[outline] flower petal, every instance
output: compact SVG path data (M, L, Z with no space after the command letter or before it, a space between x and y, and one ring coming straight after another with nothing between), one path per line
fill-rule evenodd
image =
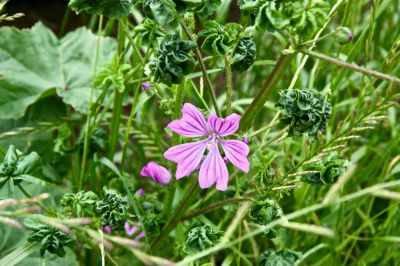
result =
M193 142L174 146L170 148L164 153L164 157L167 159L177 163L178 165L176 173L176 178L179 179L185 176L189 175L197 168L201 161L203 155L207 146L208 139L203 141Z
M220 141L222 147L226 156L231 163L239 169L246 173L249 171L249 162L247 158L249 151L248 144L247 146L244 142L237 140L227 140L225 141Z
M210 129L211 129L220 136L226 136L230 135L234 133L238 130L241 116L237 114L232 114L229 116L225 118L220 118L214 114L213 114L209 116L208 121L208 125Z
M185 137L194 137L207 136L209 133L206 121L203 115L196 107L189 103L185 103L182 109L182 119L172 121L167 127L169 128L178 134Z
M212 186L216 181L217 183L216 189L224 191L227 187L229 174L226 165L223 160L219 152L218 145L216 144L210 148L210 150L201 166L199 174L199 184L201 188L208 188Z
M164 167L154 162L149 162L148 164L144 166L141 170L141 176L149 176L156 182L160 184L167 184L169 183L171 179L171 175L169 171Z

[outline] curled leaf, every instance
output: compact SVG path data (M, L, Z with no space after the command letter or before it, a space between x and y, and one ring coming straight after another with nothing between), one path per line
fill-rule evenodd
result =
M186 241L183 250L184 253L189 254L193 254L197 252L201 251L216 245L219 241L222 233L213 229L211 225L207 224L202 226L196 227L190 230Z
M283 125L290 125L289 134L300 134L307 133L310 139L313 140L318 132L324 132L326 128L326 124L331 115L331 106L323 94L315 90L307 89L293 89L291 90L284 90L279 92L280 96L279 102L275 105L280 108L282 113L280 121Z
M61 202L62 210L63 214L69 217L93 217L95 210L95 204L98 200L98 196L94 192L90 191L84 192L86 191L81 191L75 194L73 193L67 193L62 197Z
M114 190L105 188L103 188L105 196L104 199L97 202L96 205L96 211L100 216L101 222L103 226L110 226L114 230L123 230L127 217L128 203L126 198L121 196L119 193Z
M192 41L182 41L178 35L174 35L172 36L166 36L162 42L159 52L157 57L150 62L150 68L154 76L155 81L164 83L168 85L175 84L180 84L184 76L190 73L194 70L195 64L195 60L190 51L195 47L196 47L196 43Z

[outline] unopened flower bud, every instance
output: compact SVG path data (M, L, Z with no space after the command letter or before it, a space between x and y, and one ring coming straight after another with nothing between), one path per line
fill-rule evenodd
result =
M333 35L335 39L339 44L343 45L349 42L353 39L353 35L351 30L347 27L338 27L333 34Z
M150 88L150 84L145 82L140 84L142 85L141 86L143 90L148 90Z

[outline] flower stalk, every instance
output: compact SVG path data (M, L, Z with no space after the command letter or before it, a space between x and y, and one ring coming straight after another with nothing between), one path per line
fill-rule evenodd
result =
M201 55L200 49L197 47L193 49L195 49L195 54L200 66L206 86L208 89L210 93L212 102L215 109L217 116L222 116L218 107L216 95L214 90L210 79L207 73L207 70ZM195 42L197 42L196 41L186 24L182 21L181 25L189 39Z

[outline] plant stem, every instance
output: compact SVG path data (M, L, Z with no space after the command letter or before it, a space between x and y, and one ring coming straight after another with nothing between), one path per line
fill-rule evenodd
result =
M224 59L225 63L226 77L226 116L229 116L232 112L232 75L230 61L228 57L226 56Z
M86 167L87 156L90 136L91 135L90 124L91 117L92 113L92 108L94 89L93 85L92 85L90 90L89 107L86 124L86 126L83 153L82 157L81 170L79 180L79 184L78 186L80 191L82 188L83 178L85 173ZM95 54L95 58L93 68L93 73L92 78L93 80L96 74L97 64L100 46L101 37L101 33L103 21L103 17L101 14L98 27L98 36Z
M257 94L253 101L243 115L240 122L240 130L248 130L250 129L255 118L260 111L267 100L270 94L280 80L284 70L287 68L295 54L294 53L290 54L282 54L275 65L274 68L261 89Z
M336 65L356 71L367 75L373 76L377 78L400 84L400 79L396 77L392 76L373 70L367 69L363 67L340 60L326 55L303 48L299 48L298 51L302 53L325 61Z
M112 162L115 153L118 140L119 127L121 119L122 109L122 103L123 99L122 94L117 88L114 93L114 104L113 109L111 126L109 140L108 152L108 157ZM123 23L120 18L118 25L118 46L117 50L118 64L119 65L121 60L124 58L120 58L123 53L124 49L125 34L122 28Z
M190 204L193 198L197 193L199 191L198 182L194 177L188 188L183 198L177 207L176 210L170 217L167 221L166 224L163 229L160 236L156 239L153 242L151 246L155 249L169 234L171 230L175 227Z
M134 39L130 34L129 31L124 23L125 22L120 23L120 24L125 33L126 36L132 47L139 58L141 62L142 65L145 65L145 61L141 54L139 49L137 48L135 44Z
M215 109L216 113L221 118L221 114L218 107L217 103L217 99L210 79L207 73L207 69L206 68L199 49L196 45L195 52L195 54L200 66L201 70L202 71L206 86L208 89L210 93L212 102ZM181 25L187 35L191 41L196 42L196 41L186 24L183 22L181 22Z
M249 201L253 200L250 198L240 197L236 197L234 198L226 199L210 205L199 210L193 212L189 214L185 215L181 218L181 221L193 218L198 216L203 215L212 211L219 208L229 205L238 203L244 201Z

